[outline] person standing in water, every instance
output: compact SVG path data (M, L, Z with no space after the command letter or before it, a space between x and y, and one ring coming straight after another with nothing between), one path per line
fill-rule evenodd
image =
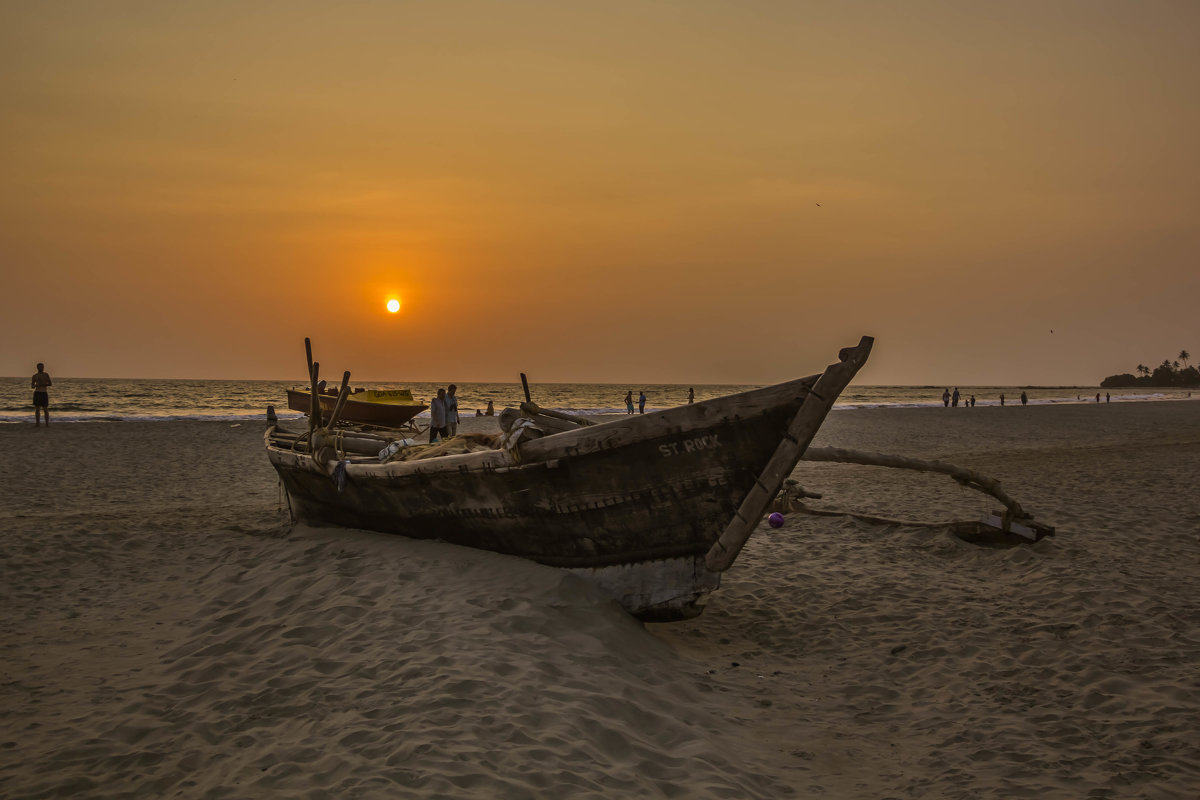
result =
M33 392L33 403L35 411L35 426L40 426L42 413L45 413L45 420L47 427L50 423L48 389L52 384L51 378L45 371L43 363L37 363L37 373L32 376L31 385Z
M688 395L688 404L694 404L694 388L689 388Z
M639 414L644 414L644 410L647 398L646 397L644 391L641 391L639 397L638 404Z
M625 401L627 409L627 414L632 415L634 412L634 402L632 396L632 391L630 390L625 397Z

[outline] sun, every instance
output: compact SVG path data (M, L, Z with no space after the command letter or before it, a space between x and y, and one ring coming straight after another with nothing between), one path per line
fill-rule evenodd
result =
M397 313L399 310L401 305L399 299L395 298L392 298L387 301L386 306L387 310L391 313Z

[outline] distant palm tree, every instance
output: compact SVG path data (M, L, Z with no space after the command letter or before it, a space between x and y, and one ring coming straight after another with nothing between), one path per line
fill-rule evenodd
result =
M1179 360L1183 362L1186 368L1190 359L1190 353L1185 350L1181 350L1178 356Z
M1145 364L1139 364L1136 369L1139 374L1144 377L1149 376L1150 370Z
M1178 372L1180 371L1180 363L1177 359L1176 361L1172 362L1172 365L1173 371Z

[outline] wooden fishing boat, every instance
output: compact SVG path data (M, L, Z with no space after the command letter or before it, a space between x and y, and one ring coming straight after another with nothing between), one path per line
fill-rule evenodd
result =
M760 521L836 400L866 360L874 340L866 336L820 374L764 388L598 424L575 424L569 416L541 410L529 398L498 449L413 460L388 460L399 446L383 436L318 428L296 434L271 424L265 438L268 457L282 478L295 518L312 524L342 526L426 538L522 557L582 574L596 582L636 617L659 621L694 617Z
M399 428L409 424L415 417L429 407L415 400L410 390L368 390L352 393L347 400L340 418L343 423L389 428ZM311 409L311 392L287 389L288 409L308 414ZM335 394L318 393L323 417L327 419L332 412L338 398Z

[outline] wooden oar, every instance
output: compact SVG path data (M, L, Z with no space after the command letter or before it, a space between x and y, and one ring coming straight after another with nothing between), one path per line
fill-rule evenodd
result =
M532 401L520 404L520 410L527 416L540 416L558 419L571 423L577 426L584 426L596 424L592 421L584 417L542 408Z
M343 377L338 397L326 427L329 431L333 429L349 397L348 387L351 375L350 371L345 371Z
M586 418L555 411L543 409L531 400L531 396L526 374L521 372L520 376L526 402L520 405L521 412L529 416L540 415L555 418L581 426L591 425L596 423Z
M311 431L321 426L321 411L318 386L319 368L319 362L312 362L310 371L311 387L311 395L310 416L309 425Z

